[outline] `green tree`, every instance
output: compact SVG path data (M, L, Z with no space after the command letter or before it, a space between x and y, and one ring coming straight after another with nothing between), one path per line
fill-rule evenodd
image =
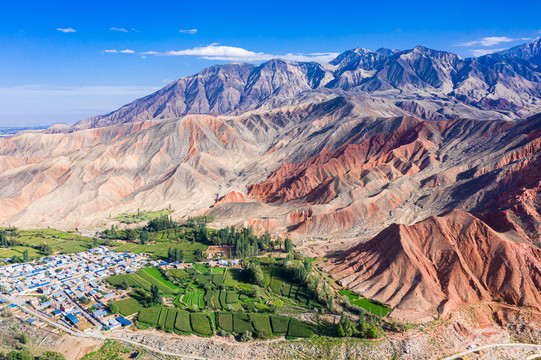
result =
M293 246L292 240L290 238L286 238L285 241L285 251L288 253L292 252Z
M28 350L21 350L19 351L13 351L8 354L8 360L31 360L34 358Z
M25 249L22 254L23 256L23 260L24 262L28 262L29 260L29 256L28 249Z
M26 344L28 343L28 339L25 333L21 333L19 337L19 342L20 340L21 344Z
M93 240L93 248L99 247L98 246L98 240L99 239L95 238Z
M260 290L259 286L255 285L253 285L252 288L252 296L257 299L258 298L260 298L261 294L260 295Z
M8 248L9 246L9 241L8 236L6 231L2 229L1 231L0 229L0 247Z
M370 326L366 332L366 336L364 337L371 339L375 339L379 337L379 330L377 326Z
M150 233L148 231L144 230L143 230L140 235L140 240L142 244L145 244L149 242L150 238Z
M196 249L195 254L195 258L196 262L200 262L203 261L203 253L201 249Z
M114 302L110 300L107 304L108 310L113 314L117 314L119 313L119 309L118 305Z
M62 354L55 351L46 350L38 359L39 360L65 360L65 358Z
M258 265L254 262L250 261L245 265L243 270L249 282L256 285L263 285L264 275L259 265Z
M346 335L343 327L342 323L339 323L338 327L337 328L337 336L342 337L344 337Z
M158 287L158 286L153 284L152 286L151 284L150 294L151 292L151 303L155 305L158 305L162 303L162 300L159 288Z
M138 233L135 229L127 229L124 231L125 233L126 240L132 241L136 239L137 239Z
M39 250L42 255L47 256L51 255L53 252L52 247L49 245L45 243L44 243L40 245Z

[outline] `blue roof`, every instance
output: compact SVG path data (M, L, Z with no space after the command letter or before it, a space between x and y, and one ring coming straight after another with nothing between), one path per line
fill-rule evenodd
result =
M120 316L121 317L117 317L116 320L124 326L127 326L132 324L132 322L125 318Z
M0 299L0 304L6 303L8 301L5 299Z
M10 304L10 305L11 308L15 308L18 307L14 304Z
M31 324L37 320L30 318L26 319L28 320L25 320L26 323Z
M75 324L74 325L79 323L79 320L72 314L68 314L65 316L71 323Z
M100 317L104 316L108 313L107 312L106 310L98 310L93 313L93 316L97 318Z
M57 309L52 312L54 315L58 315L61 314L61 311Z

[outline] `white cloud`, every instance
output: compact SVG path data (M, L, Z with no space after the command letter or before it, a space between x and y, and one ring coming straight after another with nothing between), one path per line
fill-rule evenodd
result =
M104 50L105 53L118 53L118 50L114 49L107 49L109 50Z
M470 41L456 44L455 46L462 46L466 47L475 46L483 46L488 47L497 45L501 43L505 43L517 41L527 41L533 39L525 37L523 38L497 37L484 37L484 38L477 40Z
M474 49L472 50L472 54L476 57L477 57L501 51L506 50L505 48L500 48L498 49Z
M223 46L216 44L189 49L179 50L174 50L163 52L149 51L142 53L147 55L168 56L194 56L209 60L258 62L278 58L291 61L299 61L308 62L312 61L319 62L328 62L336 57L339 53L311 53L307 54L297 53L289 53L281 55L256 52L237 47L227 46Z
M134 54L135 52L134 50L128 49L124 49L126 50L121 50L120 53L127 54Z
M124 28L111 27L110 30L113 31L128 33L128 30Z
M64 33L75 33L76 31L76 30L70 27L71 28L58 28L55 30L60 31Z
M196 29L182 29L178 31L181 33L186 34L196 34L198 30Z

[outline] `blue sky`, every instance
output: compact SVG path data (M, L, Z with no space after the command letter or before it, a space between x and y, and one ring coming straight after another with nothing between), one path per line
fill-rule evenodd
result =
M49 1L3 2L0 17L0 126L37 125L74 122L90 116L109 112L136 98L147 94L180 77L193 74L213 64L231 61L260 62L272 57L300 60L327 61L336 54L355 47L408 49L420 44L435 49L451 51L467 57L513 46L541 36L541 1L464 1L444 2L432 1L269 1L265 2L221 1L135 1Z

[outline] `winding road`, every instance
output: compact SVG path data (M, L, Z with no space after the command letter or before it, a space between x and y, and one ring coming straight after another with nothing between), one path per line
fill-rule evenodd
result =
M541 356L541 345L530 344L518 343L499 343L497 344L491 344L478 347L456 354L440 359L443 360L453 360L475 352L491 348L500 347L521 347L532 348L532 350L540 352L539 354L530 356L528 359L534 359L537 357Z

